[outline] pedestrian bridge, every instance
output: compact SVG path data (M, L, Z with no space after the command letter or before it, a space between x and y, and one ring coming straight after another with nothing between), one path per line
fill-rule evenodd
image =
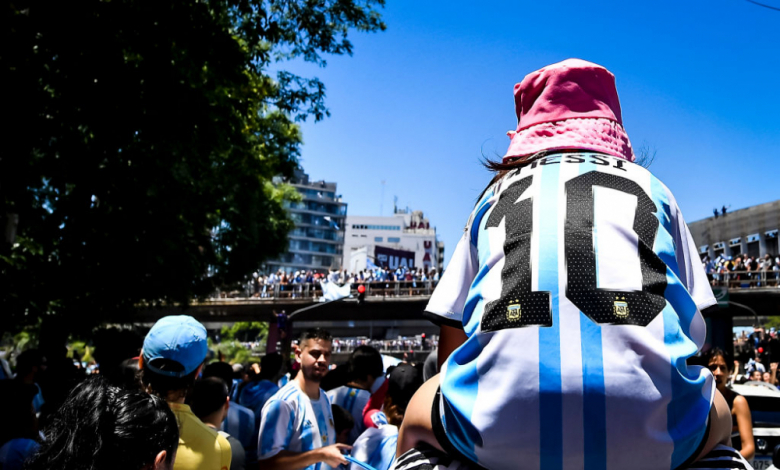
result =
M299 285L300 289L278 290L266 297L250 295L244 292L222 293L208 299L194 301L188 306L172 306L144 309L135 317L139 322L151 324L162 316L176 314L189 314L213 329L238 321L254 321L271 322L276 321L276 313L284 312L288 315L295 313L292 319L296 330L316 326L328 329L336 336L357 336L384 337L388 332L405 336L423 333L436 334L439 329L423 318L423 312L434 286L430 284L398 282L394 283L381 283L383 287L367 285L365 298L362 302L358 301L357 285L353 285L352 297L334 302L323 302L321 289L311 286ZM729 304L723 303L716 316L745 317L743 321L749 324L762 321L767 316L780 315L780 288L775 286L737 285L733 283L715 288L728 293Z

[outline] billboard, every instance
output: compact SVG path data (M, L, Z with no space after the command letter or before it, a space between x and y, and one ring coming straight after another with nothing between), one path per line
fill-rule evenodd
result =
M391 269L396 269L399 267L403 267L414 268L415 256L415 252L411 251L400 250L379 246L375 246L375 253L376 265L383 267L387 267Z

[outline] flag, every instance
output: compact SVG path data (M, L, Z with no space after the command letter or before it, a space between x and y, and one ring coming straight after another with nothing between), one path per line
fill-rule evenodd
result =
M366 259L366 263L367 269L377 269L378 267L371 259L367 257Z
M348 283L343 286L339 286L335 283L326 280L324 281L320 281L323 292L322 301L333 301L348 297L350 296L350 284Z
M324 219L330 223L330 225L334 227L335 229L340 230L339 226L337 225L335 221L334 222L330 216L325 216Z

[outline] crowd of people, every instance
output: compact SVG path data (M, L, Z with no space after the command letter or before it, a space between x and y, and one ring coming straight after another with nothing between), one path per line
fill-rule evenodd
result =
M729 287L766 287L771 286L780 287L780 255L776 256L768 254L762 257L757 257L745 254L740 254L735 257L723 255L719 255L715 259L705 256L702 261L703 265L712 285L721 285Z
M333 350L338 353L347 352L351 352L361 346L367 345L382 352L395 352L399 353L404 352L429 351L437 349L438 343L438 336L435 335L429 338L424 335L412 337L400 337L397 339L388 340L388 339L383 340L364 338L346 338L344 339L334 338L333 343Z
M780 340L777 329L773 327L767 329L761 326L755 325L752 333L748 335L744 330L734 338L734 350L735 356L734 365L730 379L731 383L744 383L750 381L759 381L775 387L780 387L780 377L777 370L780 362Z
M347 269L322 271L296 271L288 273L282 270L268 274L254 273L253 278L247 289L251 296L260 298L281 297L299 298L306 295L314 297L322 294L320 282L330 282L339 286L350 285L355 286L361 284L367 285L378 295L394 295L396 288L408 290L410 295L421 293L420 289L427 287L432 288L438 282L440 275L436 268L411 268L404 266L400 266L395 269L384 267L374 267L350 273Z
M348 454L378 470L388 470L395 457L395 442L407 403L423 381L423 364L400 363L385 370L381 353L367 343L355 346L347 363L336 367L329 363L336 342L324 329L307 330L294 347L296 361L286 361L277 353L267 354L260 362L244 366L218 361L205 364L208 352L206 328L190 316L171 316L160 319L145 336L141 349L125 358L113 351L91 376L72 377L61 401L56 398L45 353L31 348L16 356L15 374L0 381L0 396L7 412L0 437L0 469L73 469L102 468L171 470L209 469L236 470L251 468L323 470L349 464Z

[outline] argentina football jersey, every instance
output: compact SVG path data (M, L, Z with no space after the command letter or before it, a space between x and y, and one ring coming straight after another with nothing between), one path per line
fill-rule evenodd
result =
M677 468L693 455L703 440L715 388L709 371L685 363L705 342L705 327L700 311L716 304L687 227L671 192L645 168L619 158L588 152L551 154L512 172L490 187L480 199L426 310L438 323L462 328L469 339L446 360L440 376L441 398L438 411L448 439L462 454L486 468L571 469Z
M363 411L371 396L370 391L347 386L342 386L326 392L332 404L340 406L349 412L353 418L354 422L353 428L350 432L347 444L352 444L365 429L363 422Z
M319 400L310 400L301 390L296 382L290 382L269 399L263 408L258 443L258 458L262 460L270 458L284 450L300 453L335 444L335 432L330 400L321 388ZM305 468L309 470L324 470L330 468L324 463L317 463Z

